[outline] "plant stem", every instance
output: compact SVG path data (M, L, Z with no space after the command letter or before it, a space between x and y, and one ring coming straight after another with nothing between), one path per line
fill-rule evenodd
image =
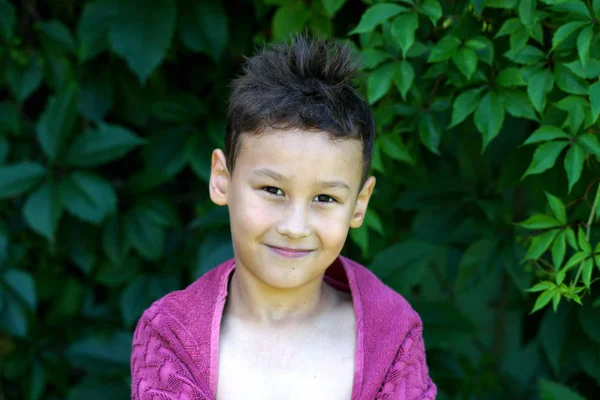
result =
M595 212L597 206L600 198L600 184L599 184L592 206L592 207L586 226L586 238L589 242L591 231L591 225L594 220ZM572 290L578 283L579 279L582 272L583 265L585 260L583 260L580 264L575 278L571 285Z

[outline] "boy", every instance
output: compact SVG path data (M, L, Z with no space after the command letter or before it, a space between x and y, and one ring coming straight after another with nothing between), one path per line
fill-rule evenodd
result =
M353 73L350 49L337 43L297 36L290 45L274 45L248 60L243 75L234 82L228 113L226 153L218 149L213 152L209 187L212 201L229 209L235 258L211 270L183 291L173 292L155 302L141 317L134 334L132 358L132 400L168 399L208 400L275 399L329 400L396 399L435 399L436 388L429 377L425 360L421 320L406 301L365 268L339 255L350 228L361 227L376 180L368 176L374 132L373 116L367 104L351 84Z

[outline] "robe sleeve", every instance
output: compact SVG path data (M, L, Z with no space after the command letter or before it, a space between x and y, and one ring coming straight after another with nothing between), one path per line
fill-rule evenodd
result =
M131 360L131 375L132 381L131 400L211 400L211 398L198 382L194 379L193 374L183 358L180 351L181 346L176 336L163 327L168 325L169 316L160 315L158 305L154 304L150 309L146 310L138 322L133 338ZM158 325L156 320L161 320Z
M422 326L420 324L410 330L397 352L394 360L384 380L377 398L377 400L435 400L437 392L437 388L430 378L426 361L424 343L422 335Z

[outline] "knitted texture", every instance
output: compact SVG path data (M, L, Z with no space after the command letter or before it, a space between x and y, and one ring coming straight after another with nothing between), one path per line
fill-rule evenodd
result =
M175 333L179 330L179 323L170 316L160 311L161 302L157 302L146 311L138 323L134 334L131 359L132 383L132 400L210 400L212 396L206 391L206 385L196 379L191 369L194 365L187 362L187 355L182 351L182 347Z
M219 329L228 288L228 280L235 266L234 260L230 260L210 271L184 290L171 293L158 300L144 312L137 325L133 339L131 359L132 386L131 400L215 400L218 370ZM326 271L324 281L340 290L349 291L352 295L356 321L355 373L351 400L435 400L436 388L428 374L422 332L422 324L418 315L400 295L384 284L370 271L358 264L342 256Z
M433 384L428 375L428 369L425 360L425 352L421 329L415 328L409 332L397 353L391 367L386 375L376 400L434 400L436 395L436 388Z

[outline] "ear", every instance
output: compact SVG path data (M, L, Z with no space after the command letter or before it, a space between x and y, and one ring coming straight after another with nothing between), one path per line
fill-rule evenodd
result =
M227 192L230 179L230 175L227 167L226 158L222 150L218 149L215 149L212 154L211 165L211 171L209 183L210 196L212 201L216 204L222 206L227 205Z
M370 176L365 182L358 196L357 201L353 215L350 224L350 228L357 228L361 226L364 220L368 205L370 199L376 183L376 177Z

